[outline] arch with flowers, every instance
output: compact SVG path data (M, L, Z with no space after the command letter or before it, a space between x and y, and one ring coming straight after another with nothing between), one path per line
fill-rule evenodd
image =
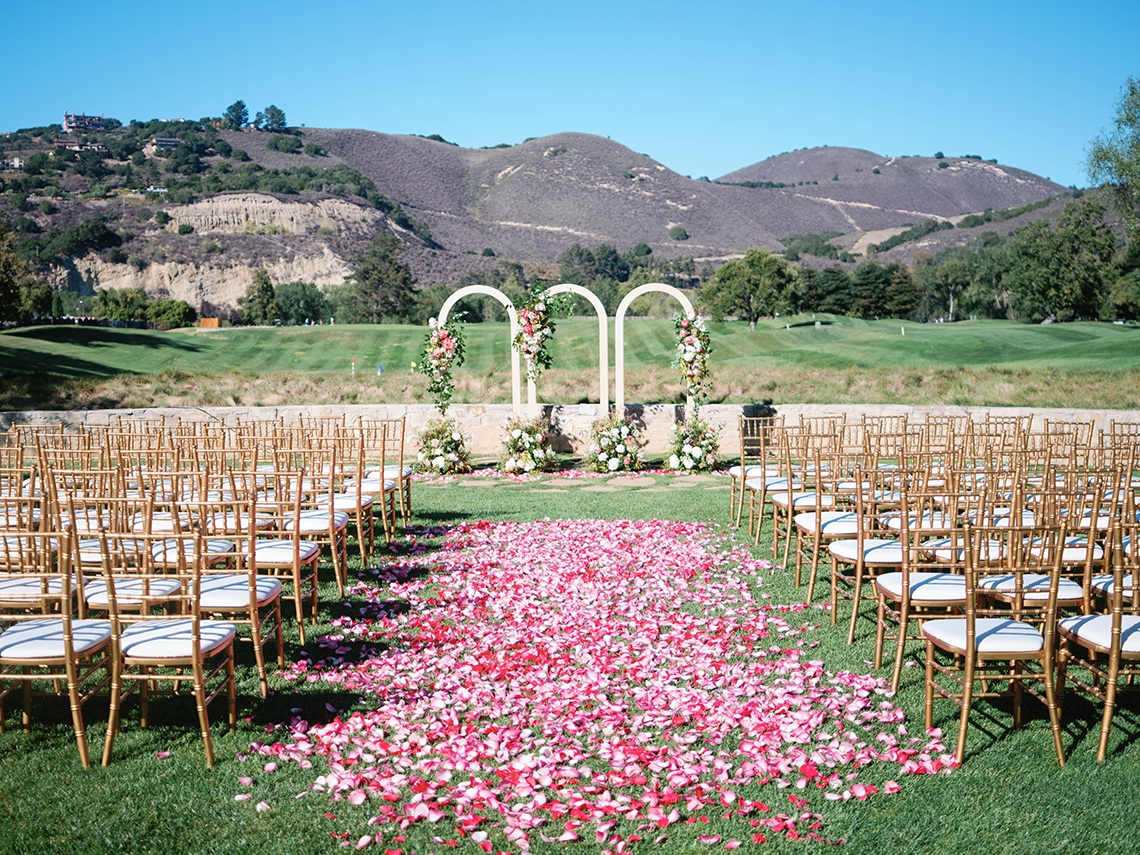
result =
M496 288L482 285L470 285L458 289L447 298L441 308L438 316L437 327L446 325L449 312L458 301L473 294L481 294L490 296L499 301L506 309L510 323L512 383L513 409L517 417L521 412L521 363L519 351L512 344L519 330L518 316L512 301L504 294Z
M687 296L677 288L661 283L649 283L635 288L628 293L619 304L616 315L615 332L615 360L616 364L615 393L616 408L619 413L624 412L625 405L624 388L624 323L626 314L633 301L644 294L652 292L660 292L674 297L682 306L685 318L697 319L697 316ZM687 416L694 412L696 404L693 385L686 382L687 397L685 410Z

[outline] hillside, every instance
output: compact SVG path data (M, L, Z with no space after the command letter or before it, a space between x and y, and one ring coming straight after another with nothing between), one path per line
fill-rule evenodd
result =
M45 234L95 217L130 241L119 254L97 249L53 260L49 276L54 286L91 294L95 288L141 287L153 295L185 299L193 305L234 306L250 281L251 267L266 267L274 281L311 281L323 286L343 281L358 254L377 233L395 234L403 243L402 256L421 285L455 281L467 271L497 267L499 257L522 261L527 275L556 276L552 263L571 245L610 244L623 251L642 241L660 258L688 257L715 262L758 245L781 251L781 236L832 231L850 235L899 227L930 218L948 218L1055 197L1065 188L1024 171L974 158L888 158L861 149L824 147L782 154L710 181L692 179L614 141L590 134L562 133L494 149L467 149L437 140L352 129L294 129L296 152L277 151L272 133L196 129L202 138L191 183L154 150L116 155L115 133L141 135L141 126L106 133L110 149L97 178L72 177L49 198L12 192L0 194L0 208L27 234ZM6 147L6 153L29 157L51 149L50 133L34 139L20 131L19 147ZM168 197L129 191L143 175L177 189ZM669 239L674 226L684 227L687 240ZM904 258L923 247L901 247L893 253ZM951 234L942 232L931 240L946 242Z

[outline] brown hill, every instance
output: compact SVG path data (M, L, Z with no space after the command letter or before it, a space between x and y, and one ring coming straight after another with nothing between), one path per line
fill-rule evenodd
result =
M974 159L949 158L942 169L934 158L889 158L859 149L825 147L783 154L725 176L715 183L690 179L607 138L577 133L556 134L502 149L466 149L440 141L366 131L305 129L304 136L370 178L381 192L401 202L412 215L428 223L436 242L454 253L491 247L500 255L551 262L572 244L611 244L623 249L644 241L660 256L720 256L756 246L779 247L778 238L791 234L888 228L932 217L944 218L1046 198L1063 192L1065 188L1024 171ZM797 185L781 189L730 186L730 182L768 182ZM686 242L670 241L667 233L673 225L682 225L690 236Z

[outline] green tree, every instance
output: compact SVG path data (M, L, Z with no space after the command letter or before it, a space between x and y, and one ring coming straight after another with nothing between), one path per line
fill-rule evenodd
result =
M91 313L94 317L125 321L145 320L149 300L144 290L140 288L131 289L106 289L98 292L91 302Z
M1092 141L1087 152L1086 169L1091 180L1111 189L1118 205L1130 239L1135 241L1140 235L1140 218L1137 210L1140 205L1140 79L1130 75L1124 83L1120 100L1116 107L1113 130L1107 134L1103 132Z
M16 254L15 234L6 220L0 220L0 322L16 321L20 312L22 289L30 286L32 279L30 275L28 262Z
M241 130L249 121L249 111L243 100L238 100L228 107L223 115L223 121L228 128L235 130Z
M1103 223L1105 204L1097 199L1091 198L1081 202L1070 202L1058 219L1056 226L1051 228L1047 220L1036 221L1018 230L1010 247L1010 269L1003 281L1014 293L1025 315L1034 316L1040 313L1051 320L1063 320L1075 317L1096 317L1104 298L1115 245L1114 235Z
M290 282L277 285L275 291L276 298L283 323L290 325L302 325L307 321L316 321L328 317L328 303L325 296L315 284L306 282Z
M281 317L281 312L277 302L274 287L265 268L259 268L254 271L252 283L247 287L245 295L238 300L238 304L241 308L242 322L248 325L266 325L273 324L275 320Z
M711 282L701 293L701 297L708 305L714 319L720 320L729 315L735 315L748 320L750 330L754 330L757 319L770 316L787 306L787 292L795 280L796 272L785 260L766 249L753 247L746 251L745 258L731 260L718 269Z
M196 322L198 314L189 304L182 300L162 299L155 299L145 309L145 318L154 323L159 330L167 330L191 326Z
M285 112L273 105L271 105L263 111L258 112L254 122L254 126L262 130L269 131L285 131L287 127Z
M366 250L358 255L354 272L349 278L358 284L350 305L366 323L398 322L406 320L414 314L416 302L416 292L414 280L408 267L399 261L398 254L400 247L400 241L392 235L383 234L373 239Z

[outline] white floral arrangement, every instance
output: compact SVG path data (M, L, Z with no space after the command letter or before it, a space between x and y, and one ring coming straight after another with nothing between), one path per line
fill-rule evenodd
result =
M667 462L670 469L685 472L695 472L710 471L716 467L718 460L720 435L718 429L694 415L682 425L674 425L672 429L672 439L669 458Z
M620 416L615 414L595 421L591 427L591 441L583 461L583 466L597 472L637 471L644 466L643 437L644 427L640 420L633 416Z
M530 419L512 418L503 427L503 445L500 457L503 471L509 474L551 471L556 468L555 453L551 446L551 427L548 421L542 418Z
M416 469L421 472L443 475L471 472L470 453L467 446L468 439L460 429L455 419L444 416L428 421L418 434L418 447Z

